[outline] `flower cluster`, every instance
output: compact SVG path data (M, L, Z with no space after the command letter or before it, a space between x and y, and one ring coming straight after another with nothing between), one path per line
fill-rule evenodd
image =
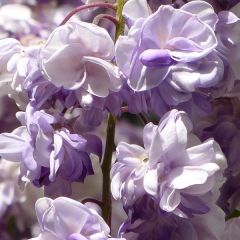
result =
M130 206L137 200L147 194L155 199L161 210L168 212L172 212L178 216L189 217L194 215L208 212L209 209L204 201L204 194L213 195L215 182L220 183L222 172L226 166L225 159L221 151L219 146L213 139L209 139L202 143L195 135L190 132L192 127L190 121L183 112L178 112L177 110L173 110L163 116L158 126L150 123L145 126L143 130L143 136L144 148L137 145L133 145L122 142L117 145L117 162L113 165L112 172L112 193L115 198L122 198L125 205Z
M184 240L220 240L237 239L239 234L240 204L240 165L239 154L240 134L240 84L240 5L239 1L204 0L187 1L179 0L46 0L42 1L28 0L4 0L0 5L0 214L0 239L69 240ZM38 223L30 210L34 201Z
M54 200L47 198L43 198L39 199L36 203L36 211L38 219L41 229L41 233L35 240L47 239L60 240L66 240L64 239L72 240L85 239L100 240L116 240L121 238L108 238L110 230L109 228L102 218L96 211L96 210L83 204L68 198L60 197ZM123 238L120 239L124 240Z

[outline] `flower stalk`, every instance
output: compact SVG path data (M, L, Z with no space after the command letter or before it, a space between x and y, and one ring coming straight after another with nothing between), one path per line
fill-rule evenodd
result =
M118 24L118 20L114 17L108 14L100 14L96 16L93 20L93 24L98 25L99 25L100 21L103 19L107 19L116 25Z
M110 113L108 119L107 130L106 143L104 156L101 168L102 168L103 179L102 194L102 215L104 219L108 224L110 227L111 225L111 217L112 207L111 200L110 179L110 174L112 158L112 153L114 152L115 148L114 138L115 134L115 117L111 114Z
M110 174L112 159L112 155L115 149L115 142L114 144L115 131L116 119L110 112L108 118L107 130L106 143L104 156L101 168L102 168L103 177L102 196L102 204L103 202L102 211L102 215L104 219L107 223L111 230L111 222L112 206L111 199L110 178ZM124 19L122 14L123 6L125 1L123 0L117 0L117 5L116 18L118 21L116 25L115 42L122 33L123 35L124 25Z
M106 8L114 10L116 10L116 5L108 3L93 3L91 4L82 5L78 7L77 7L70 12L68 14L60 24L60 26L64 25L71 17L83 10L91 8Z
M123 34L124 30L124 18L122 14L123 8L125 1L126 0L118 0L117 3L117 8L116 17L118 21L118 24L116 26L115 41L117 40L119 36Z

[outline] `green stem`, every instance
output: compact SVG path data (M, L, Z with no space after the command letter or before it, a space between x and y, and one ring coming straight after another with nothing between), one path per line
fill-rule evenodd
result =
M126 0L117 0L117 8L116 17L118 21L118 24L116 26L115 41L119 38L118 37L124 33L124 18L122 14L123 8L125 1Z
M104 219L111 229L111 222L112 208L111 199L110 178L110 174L112 159L112 155L115 149L114 136L115 138L115 124L116 120L114 116L110 113L109 114L108 119L106 140L105 151L103 159L101 168L102 168L103 179L102 194L102 215ZM117 0L117 5L116 18L118 22L116 26L115 40L115 42L122 33L123 35L124 29L124 19L122 15L123 6L125 2L124 0Z
M111 229L111 213L112 209L111 202L110 178L110 174L112 158L112 154L115 148L114 140L115 132L115 118L110 112L108 119L106 142L106 143L104 156L101 168L102 168L103 179L102 196L102 215L104 219L108 224Z

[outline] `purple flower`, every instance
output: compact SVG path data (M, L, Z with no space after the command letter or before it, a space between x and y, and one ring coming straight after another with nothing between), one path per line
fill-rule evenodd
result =
M0 40L0 51L1 55L0 59L1 67L0 71L4 73L1 77L1 84L3 88L3 92L6 88L7 83L12 87L4 94L17 92L20 96L25 94L24 87L25 81L29 75L36 71L38 67L38 54L40 46L31 46L25 47L21 45L19 41L11 38L6 39Z
M7 161L3 159L1 159L0 164L0 219L3 218L4 214L6 214L7 209L13 205L15 203L20 203L26 200L25 195L20 189L17 183L18 183L19 172L19 168L18 164Z
M139 200L137 204L131 210L133 213L129 219L121 226L121 231L126 239L152 240L167 239L179 239L192 240L213 239L218 240L224 231L225 223L225 214L220 208L213 204L211 204L211 209L209 213L196 216L193 218L183 218L167 213L160 211L157 206L153 201L153 199L144 197L143 199Z
M113 41L106 30L93 24L77 21L72 21L55 29L48 39L45 45L41 50L40 54L42 71L44 72L44 76L55 85L58 87L63 87L66 89L77 89L82 88L94 95L100 97L107 97L110 91L116 92L120 90L121 86L121 80L118 72L118 68L111 63L114 57L114 45Z
M9 4L9 0L7 4L0 7L0 17L1 35L4 37L0 36L0 38L9 37L19 38L31 33L32 28L37 26L38 25L36 21L32 18L32 12L30 8L26 6L19 4Z
M66 181L70 182L77 181L83 182L86 176L93 173L92 164L89 155L92 153L98 155L101 159L101 141L95 136L86 134L83 136L71 133L64 127L55 130L53 125L58 123L57 119L43 111L35 111L29 104L26 113L18 113L18 117L23 125L15 130L11 133L2 133L0 136L1 141L0 146L0 155L10 161L19 162L21 171L20 176L28 178L34 185L39 186L45 185L50 187L52 182ZM52 185L56 187L58 185Z
M0 68L1 76L0 83L1 95L4 95L11 92L11 88L9 88L9 85L12 84L12 78L13 78L12 74L9 74L7 65L8 65L9 60L15 55L21 52L22 47L21 47L20 43L16 40L14 39L8 38L6 39L0 40L0 50L1 54L0 61Z
M43 198L39 199L36 203L36 212L41 230L41 234L34 240L86 240L88 239L95 240L120 239L121 238L108 238L109 232L110 234L110 229L102 218L96 211L78 202L68 198L60 197L54 200L47 198Z
M141 91L151 89L158 86L170 74L172 66L179 64L185 64L195 62L205 57L215 49L217 45L217 41L213 30L204 22L197 18L195 14L191 14L183 10L175 9L170 6L160 6L157 12L156 12L145 19L142 18L138 19L130 30L127 36L120 37L116 45L116 57L117 63L124 75L128 77L128 83L135 91ZM172 71L177 73L179 71Z
M144 148L137 145L129 144L122 142L117 145L117 162L112 166L111 175L112 180L111 185L112 194L115 199L121 199L126 207L130 207L136 200L145 194L149 194L158 202L160 209L168 212L172 212L180 216L189 216L206 213L209 209L205 200L209 194L213 196L213 202L217 200L216 191L221 183L222 172L226 165L226 160L219 146L213 139L209 139L201 143L197 136L191 133L192 126L190 120L185 113L173 110L163 116L158 126L150 123L145 126L143 132L143 136Z
M150 90L155 97L155 102L161 102L161 106L158 107L151 103L151 109L166 108L164 105L176 106L185 102L189 102L196 93L201 89L207 89L207 95L211 87L216 86L222 79L224 71L224 66L221 58L217 55L215 50L218 44L216 36L214 31L218 18L210 4L202 1L191 2L186 4L180 9L175 9L168 5L160 6L156 12L151 15L146 1L137 2L135 1L129 1L125 6L123 12L132 25L127 36L121 36L116 43L116 61L119 68L127 80L128 85L135 91L143 91ZM133 8L138 10L133 14L130 13Z

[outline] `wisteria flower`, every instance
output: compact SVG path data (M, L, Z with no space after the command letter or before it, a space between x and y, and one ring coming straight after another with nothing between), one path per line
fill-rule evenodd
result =
M106 30L93 24L77 21L72 21L55 29L48 39L45 45L41 50L40 54L42 70L46 78L58 87L63 87L66 89L77 89L81 87L94 95L100 97L106 97L109 93L111 91L115 92L120 90L121 86L121 80L118 72L118 68L111 63L114 57L114 45L113 41Z
M128 239L155 240L160 239L171 239L175 240L180 239L191 240L214 239L216 240L220 238L224 231L225 223L225 214L219 207L214 204L210 204L210 209L211 209L208 213L196 216L193 218L182 218L175 215L160 211L156 205L150 197L144 197L136 203L132 210L133 212L130 216L128 220L123 223L121 230L124 236Z
M93 174L92 164L89 155L92 153L98 155L101 159L101 141L94 135L86 134L84 137L77 134L72 134L65 128L61 128L58 130L54 130L53 125L57 123L54 117L42 111L36 111L29 105L26 113L18 113L18 119L22 122L23 126L17 128L11 133L4 133L0 134L1 141L0 146L0 155L10 161L19 162L21 171L20 176L26 178L31 181L34 185L39 187L43 185L51 187L50 183L67 181L68 182L78 181L82 183L87 175Z
M181 64L189 64L204 58L216 48L217 44L217 40L213 30L206 23L202 21L194 14L192 14L181 9L175 9L168 5L166 6L160 6L156 12L145 19L143 18L138 19L129 31L128 36L123 36L118 39L116 46L116 59L121 71L128 77L128 83L134 90L139 91L147 90L158 86L171 72L172 65Z
M4 39L0 40L0 49L1 53L0 62L0 85L2 94L6 94L6 89L9 94L10 90L8 89L10 84L12 83L12 78L13 78L12 74L10 74L7 68L7 65L10 59L16 54L20 53L22 49L21 45L17 40L9 38L10 39Z
M173 110L163 116L158 126L150 123L145 126L143 132L143 136L144 148L137 145L129 144L122 142L117 145L117 161L113 166L111 172L112 181L111 186L113 196L117 199L122 199L125 206L130 207L138 199L147 193L156 199L161 209L167 212L173 212L180 216L191 216L194 214L200 214L208 212L209 208L202 198L205 194L209 194L213 196L214 201L216 201L216 190L215 184L220 185L223 170L226 166L226 160L219 146L213 139L209 139L202 143L197 137L191 133L192 126L190 120L185 113Z
M2 218L6 212L7 208L12 206L15 203L20 203L24 201L25 199L25 195L20 189L18 185L19 170L19 166L17 163L13 163L5 160L6 159L1 159L0 162L0 214L0 218Z
M1 65L0 70L0 84L2 91L6 91L6 87L12 86L5 94L16 92L20 95L22 95L25 93L24 88L25 81L27 77L38 69L38 54L40 45L28 46L23 46L17 39L10 38L0 40L0 49L1 53L0 60Z
M211 5L203 1L196 1L185 4L182 8L176 9L169 5L161 5L155 13L151 13L146 1L127 1L123 12L127 19L131 27L127 36L121 36L116 43L115 49L116 53L116 61L119 68L125 77L130 88L137 92L143 92L150 91L154 99L150 106L156 113L163 112L169 106L178 106L179 104L191 101L199 91L206 91L206 95L210 95L212 87L217 86L223 78L224 71L224 67L222 59L216 52L216 48L218 44L215 32L214 33L218 17ZM162 103L157 106L153 103L156 101ZM132 9L136 9L135 13L131 15Z
M0 20L1 32L0 37L1 39L5 37L12 37L19 38L26 35L31 33L33 28L38 26L38 24L32 17L32 12L30 8L26 6L19 4L15 3L17 4L12 3L14 4L7 4L0 7ZM1 36L3 33L3 37Z
M36 212L41 229L41 233L35 240L98 240L105 240L109 239L116 240L121 238L109 238L110 230L108 226L99 214L93 209L89 208L85 205L71 199L62 197L60 197L54 200L47 198L43 198L39 199L36 203Z

